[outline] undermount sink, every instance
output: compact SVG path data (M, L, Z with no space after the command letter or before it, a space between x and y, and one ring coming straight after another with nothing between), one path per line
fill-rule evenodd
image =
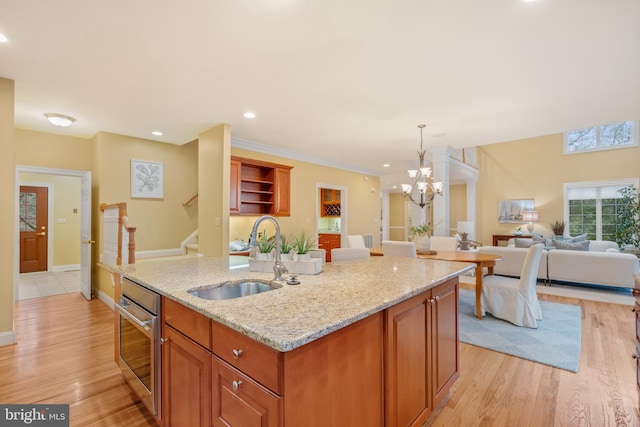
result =
M191 289L187 291L190 294L203 299L212 300L225 300L248 296L277 289L283 286L268 281L256 280L244 280L240 281L229 281L218 284Z

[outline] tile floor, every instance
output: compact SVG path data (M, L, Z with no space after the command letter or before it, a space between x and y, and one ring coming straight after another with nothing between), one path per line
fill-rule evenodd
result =
M19 281L19 299L21 300L48 296L67 293L80 292L80 270L69 270L71 271L51 272L46 272L28 273L20 274Z

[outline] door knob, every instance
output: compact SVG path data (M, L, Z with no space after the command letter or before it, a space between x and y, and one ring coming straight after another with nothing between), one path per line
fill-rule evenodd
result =
M85 244L95 244L95 241L91 240L86 240L88 241L83 241L80 243Z
M47 232L44 231L36 233L37 236L44 236L47 234L45 233Z

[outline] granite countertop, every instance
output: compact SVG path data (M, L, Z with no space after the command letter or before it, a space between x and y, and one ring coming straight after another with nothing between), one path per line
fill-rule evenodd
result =
M115 267L114 272L119 273L149 288L278 351L289 351L387 308L433 287L462 273L473 269L475 264L396 257L373 257L363 260L324 264L322 273L315 275L298 275L300 285L287 285L284 281L281 288L262 293L230 300L204 300L186 292L191 288L212 285L231 280L252 279L273 280L273 273L250 272L248 267L240 266L229 267L229 257L212 258L206 257L189 257L181 259L146 262Z

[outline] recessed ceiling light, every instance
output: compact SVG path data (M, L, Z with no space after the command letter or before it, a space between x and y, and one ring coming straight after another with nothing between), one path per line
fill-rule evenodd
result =
M252 119L256 117L256 114L252 112L245 112L243 115L245 118Z
M4 34L0 33L0 43L4 43L8 41L7 37Z
M391 166L388 164L383 164L383 167L386 168L387 168Z
M158 136L162 136L163 134L162 132L158 131L152 131L152 133L151 131L152 135Z
M67 127L77 120L72 117L64 115L53 113L45 113L44 116L48 119L50 123L56 126L63 127Z

